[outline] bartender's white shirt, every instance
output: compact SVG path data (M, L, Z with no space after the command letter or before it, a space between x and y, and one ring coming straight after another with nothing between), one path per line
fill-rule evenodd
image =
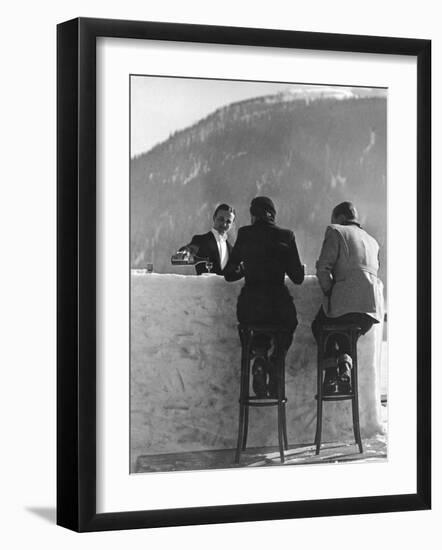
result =
M222 270L226 266L228 259L228 251L226 242L227 238L227 234L222 235L217 232L213 227L211 230L216 240L220 257L220 264Z

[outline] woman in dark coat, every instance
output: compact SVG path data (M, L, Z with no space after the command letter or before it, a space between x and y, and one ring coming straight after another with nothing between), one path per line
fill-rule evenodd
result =
M286 273L295 284L301 284L304 279L304 268L300 260L294 234L291 230L278 227L275 223L276 211L272 200L267 197L257 197L252 200L250 208L251 224L240 228L237 239L224 272L225 280L233 281L246 278L237 303L237 319L242 324L281 325L289 329L284 345L284 355L290 347L297 324L297 315L293 299L284 282ZM267 357L271 344L270 339L263 336L253 341L252 348L255 360L252 370L254 377L253 389L259 398L274 394L274 378L272 374L272 359Z

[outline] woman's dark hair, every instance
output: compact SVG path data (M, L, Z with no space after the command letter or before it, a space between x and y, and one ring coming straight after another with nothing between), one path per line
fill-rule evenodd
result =
M255 197L252 201L250 207L250 211L251 215L258 219L268 221L275 222L276 210L273 201L267 197Z

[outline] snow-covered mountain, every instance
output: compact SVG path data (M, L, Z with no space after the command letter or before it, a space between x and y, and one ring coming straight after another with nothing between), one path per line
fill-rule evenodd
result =
M176 133L163 143L131 161L131 261L133 268L153 260L155 272L172 272L180 270L170 265L170 256L180 246L188 242L193 234L205 232L210 228L213 211L219 202L231 203L237 210L237 227L249 223L248 206L255 195L268 195L274 200L278 210L278 223L295 231L302 258L309 273L313 273L326 225L329 221L332 207L343 200L353 200L359 208L362 221L383 247L381 258L385 267L386 229L386 99L383 91L372 97L367 97L358 89L341 89L311 86L308 90L294 86L279 94L251 99L223 107L191 127ZM385 280L385 268L381 272Z

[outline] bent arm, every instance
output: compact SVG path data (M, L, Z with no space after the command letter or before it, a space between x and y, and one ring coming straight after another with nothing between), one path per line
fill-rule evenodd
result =
M199 249L201 245L198 235L194 235L192 238L191 242L181 247L178 251L188 250L187 251L193 256L197 256L198 254Z
M304 268L301 263L298 251L294 234L292 233L290 237L288 254L287 273L290 279L296 284L301 284L304 280Z
M244 271L243 260L241 251L242 245L241 246L242 240L241 234L239 231L238 237L233 248L228 261L223 271L223 274L226 281L231 282L239 280L244 277Z
M330 227L328 227L326 231L319 259L316 263L316 274L322 290L325 295L330 295L334 282L334 267L337 261L339 254L339 240L337 232Z

